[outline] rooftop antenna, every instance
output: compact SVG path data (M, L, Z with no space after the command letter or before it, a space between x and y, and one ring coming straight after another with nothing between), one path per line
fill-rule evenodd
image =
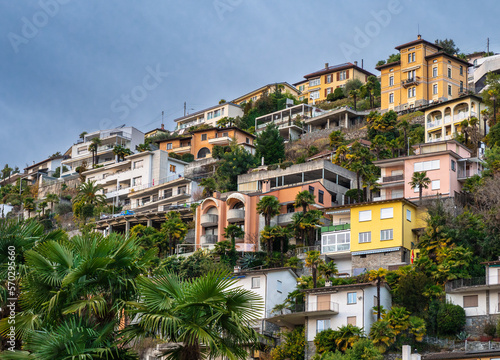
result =
M417 23L417 35L420 35L419 27L419 23Z
M164 125L164 111L162 111L162 125Z

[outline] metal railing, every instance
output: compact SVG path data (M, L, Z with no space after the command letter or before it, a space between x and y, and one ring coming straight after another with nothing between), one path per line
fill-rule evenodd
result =
M351 226L351 224L349 223L345 223L343 224L342 224L326 226L321 227L321 233L326 232L339 231L350 230Z
M404 179L404 175L395 175L391 176L387 176L382 178L382 182L386 182L403 181Z
M465 287L480 286L486 285L486 278L484 277L474 277L476 278L464 279L459 279L450 281L446 283L445 288L446 291L457 289Z
M416 76L414 77L402 80L401 83L403 87L409 86L413 84L418 84L420 79L420 77Z
M320 251L320 247L319 245L317 246L313 246L296 248L295 251L296 256L304 255L309 251Z
M201 236L201 240L202 244L216 244L218 241L218 235L215 235L209 234L207 235L203 235Z

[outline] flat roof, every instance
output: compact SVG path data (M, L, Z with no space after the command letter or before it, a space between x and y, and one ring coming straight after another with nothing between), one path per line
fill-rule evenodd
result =
M231 105L240 108L242 107L232 102L224 102L226 103L218 104L216 105L187 115L173 120L176 122L179 121L183 119L189 118L193 116L198 115L215 108L220 107L227 105Z
M64 155L60 155L55 157L49 158L48 158L32 165L25 168L23 169L25 170L30 169L34 167L38 166L44 163L54 160L60 159L64 159L65 156Z
M320 293L335 292L339 290L354 288L361 288L373 286L377 286L375 281L373 282L359 283L353 284L339 285L333 286L310 289L306 289L300 290L301 292L310 293ZM383 282L384 286L388 289L390 289L390 288L386 282Z
M440 102L434 103L430 105L426 106L426 108L422 110L424 110L424 112L430 109L444 105L449 104L456 102L460 102L460 100L467 98L474 98L479 101L483 103L482 98L474 94L470 94L456 98Z

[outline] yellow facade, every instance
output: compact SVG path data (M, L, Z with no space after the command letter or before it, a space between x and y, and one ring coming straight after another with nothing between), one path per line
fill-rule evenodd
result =
M233 100L232 102L238 105L243 105L248 102L251 101L255 102L263 96L272 93L276 91L276 86L279 87L282 93L288 93L294 96L298 96L299 92L297 88L285 82L281 82L283 83L269 84L264 86L246 94L239 97Z
M411 108L415 108L439 101L445 101L456 98L467 92L467 70L470 64L466 61L444 53L439 46L424 40L419 36L417 40L396 47L402 57L399 61L376 67L381 71L381 111L391 110L400 111Z
M324 69L315 72L304 76L306 80L294 84L300 92L299 100L308 99L309 103L325 101L329 93L333 93L336 88L344 87L348 80L359 79L363 84L367 82L367 77L375 74L373 74L357 66L356 61L354 64L350 63L332 66L327 63Z

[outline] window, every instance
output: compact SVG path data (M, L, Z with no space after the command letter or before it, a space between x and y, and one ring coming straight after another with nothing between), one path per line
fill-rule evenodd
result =
M326 95L330 94L331 92L332 94L332 88L330 87L331 88L327 88L326 91Z
M77 150L77 154L79 155L84 153L87 152L87 147L83 146L85 147L79 147Z
M168 190L164 190L163 196L164 198L168 198L172 196L172 189L166 189Z
M260 277L252 277L252 288L260 288Z
M463 92L463 81L460 81L460 90L458 91Z
M432 190L439 190L440 188L440 180L432 180L432 184L431 186Z
M389 103L392 103L390 104L394 103L394 93L390 93L389 96Z
M319 99L320 95L320 92L318 91L314 91L310 93L310 99L313 100Z
M277 280L276 288L277 292L282 293L282 282L279 280Z
M302 91L300 92L304 91L305 86L304 85L300 85L299 87L299 91Z
M439 85L435 84L433 86L433 95L437 95L438 93L438 86Z
M414 165L414 172L428 171L433 170L439 170L440 168L440 160L431 160L433 161L428 161L416 163Z
M308 190L310 193L310 194L314 195L314 187L310 186L309 185Z
M408 98L410 98L414 96L415 95L411 95L413 94L413 90L412 89L414 88L408 88Z
M415 70L411 70L413 71L409 71L407 74L407 76L408 80L412 81L415 80Z
M451 96L452 96L452 86L450 85L448 85L448 95Z
M204 141L208 140L207 139L207 134L202 134L201 136L201 140Z
M375 306L373 307L378 306L378 297L376 296L374 296L374 303L372 304Z
M351 317L347 317L347 324L350 325L356 326L356 316L349 316Z
M321 79L319 78L311 80L309 82L309 87L317 86L321 84Z
M179 195L184 194L186 194L187 190L187 186L186 185L178 187L177 192Z
M343 71L338 72L339 80L346 80L347 78L347 73L345 70Z
M347 295L347 304L356 304L357 297L357 293L355 292L348 292Z
M452 78L452 70L449 66L447 70L448 76L448 78Z
M411 217L412 213L411 215L411 210L407 209L406 212L406 217L407 221L410 221L411 223Z
M382 208L380 212L380 218L383 219L393 218L393 207L389 207L391 208Z
M247 142L245 143L250 144L250 140L247 136L246 141Z
M387 229L385 230L381 230L381 235L380 240L383 241L388 240L392 240L393 238L393 229Z
M143 168L143 160L139 160L139 161L134 162L134 169L138 169Z
M390 76L389 79L389 86L393 86L394 84L394 76Z
M350 250L350 231L346 231L342 232L338 232L328 233L322 234L321 245L322 246L321 253L327 253L341 251L346 251Z
M433 77L437 77L438 75L438 69L437 67L433 67L432 71L432 75Z
M372 217L372 213L371 210L367 210L363 211L359 211L359 222L367 221L371 221Z
M291 204L287 204L287 213L294 213L295 211L295 207L293 203Z
M456 162L453 160L451 160L451 169L452 171L456 171Z
M221 111L221 116L224 116L224 110L226 109L222 108Z
M330 321L329 319L327 320L317 320L316 323L316 333L318 333L325 330L330 328Z
M464 296L463 299L463 306L464 308L471 307L478 307L478 295L471 295L467 296Z
M207 115L207 120L209 120L213 118L213 112L209 112Z
M133 178L133 186L143 185L142 184L142 177L135 177L137 178Z
M332 81L332 75L330 74L326 76L326 81L327 83L331 83Z
M324 202L324 192L322 190L318 190L318 202L321 204L325 203Z
M463 66L460 66L460 75L463 75Z
M172 148L172 143L167 143L166 148L167 150L171 150Z
M176 171L176 166L171 164L170 167L170 172L175 173Z
M416 87L413 87L412 90L412 97L415 97L416 95Z
M371 242L371 232L360 232L359 235L359 243L367 243Z
M213 117L216 118L216 117L220 117L221 115L221 110L219 109L220 110L215 110L214 113Z

